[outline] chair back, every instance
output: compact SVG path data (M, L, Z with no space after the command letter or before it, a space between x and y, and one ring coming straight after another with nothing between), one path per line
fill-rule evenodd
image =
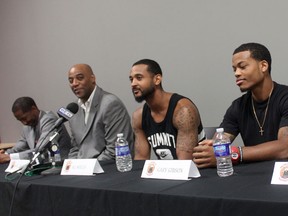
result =
M216 133L216 129L219 127L204 127L204 129L206 136L207 139L212 139L215 133Z

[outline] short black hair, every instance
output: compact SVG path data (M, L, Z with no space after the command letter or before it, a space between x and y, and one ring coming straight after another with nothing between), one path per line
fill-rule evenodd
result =
M271 73L272 60L271 57L269 50L263 45L258 43L250 42L252 43L246 43L241 45L237 48L234 50L233 55L240 52L246 51L250 51L251 55L252 58L256 60L260 61L264 60L267 61L268 65L268 71L270 75Z
M147 68L147 72L148 71L155 75L159 74L162 75L162 71L160 66L156 61L149 59L144 59L140 60L134 63L133 66L143 64L148 66Z
M20 97L16 99L12 106L12 112L14 113L18 111L19 110L20 110L24 113L25 113L31 110L33 105L34 106L37 108L37 106L34 100L30 97Z

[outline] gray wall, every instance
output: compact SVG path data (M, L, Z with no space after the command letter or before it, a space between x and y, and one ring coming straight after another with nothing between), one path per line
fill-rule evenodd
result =
M287 36L288 5L287 1L255 0L243 0L239 1L223 0L101 0L0 0L0 66L1 70L0 89L1 110L0 115L0 135L3 142L13 142L18 139L21 128L21 124L15 120L11 112L11 105L18 96L31 95L42 109L56 111L61 107L66 105L75 99L68 85L67 72L74 63L87 63L91 65L96 75L98 85L106 90L116 94L122 99L131 113L140 105L135 102L131 92L128 78L131 65L136 61L142 58L150 58L159 62L164 72L164 89L173 92L177 92L191 98L199 108L204 126L211 126L218 125L222 119L226 109L235 98L242 95L236 85L231 65L231 54L236 47L242 43L254 41L265 44L271 50L273 61L272 75L275 81L287 84L286 66L288 61Z

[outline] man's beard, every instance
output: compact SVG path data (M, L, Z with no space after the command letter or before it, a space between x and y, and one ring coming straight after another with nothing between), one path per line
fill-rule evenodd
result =
M140 92L142 92L142 95L137 97L134 95L135 100L139 103L143 102L145 100L150 97L150 96L154 94L155 90L154 86L152 86L148 89Z

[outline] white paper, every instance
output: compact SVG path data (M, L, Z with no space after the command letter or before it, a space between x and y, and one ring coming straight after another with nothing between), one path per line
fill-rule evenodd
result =
M99 163L100 162L96 159L65 159L62 167L61 174L62 175L94 175L96 172L96 174L103 173L104 171Z
M20 160L10 160L10 162L6 170L5 171L5 172L12 173L16 172L21 173L24 171L30 162L29 160L22 160L18 159Z
M146 160L143 168L141 177L144 178L168 179L175 180L190 180L190 178L197 178L201 176L198 169L192 160Z
M272 177L271 184L286 185L288 185L288 161L284 162L275 162L273 173Z

